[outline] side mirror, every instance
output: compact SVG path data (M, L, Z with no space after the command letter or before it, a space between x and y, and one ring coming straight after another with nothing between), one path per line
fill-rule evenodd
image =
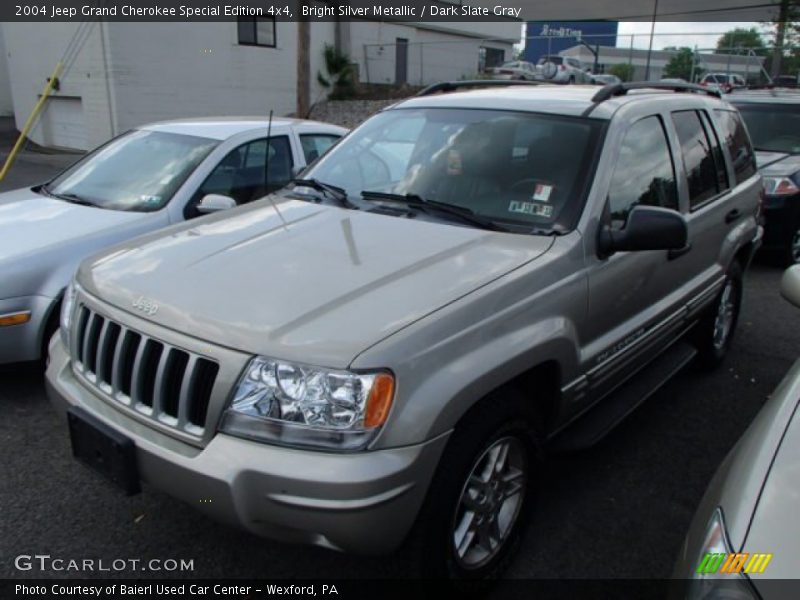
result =
M800 308L800 265L796 265L789 268L784 272L781 283L781 295L792 304Z
M604 227L600 230L599 241L599 249L602 255L608 256L618 251L676 250L687 247L688 233L687 223L682 215L673 210L658 207L644 206L636 206L630 211L625 229L619 230L613 230L608 227Z
M234 199L224 195L218 194L208 194L203 197L197 207L197 211L201 214L209 214L225 210L236 207L237 203Z

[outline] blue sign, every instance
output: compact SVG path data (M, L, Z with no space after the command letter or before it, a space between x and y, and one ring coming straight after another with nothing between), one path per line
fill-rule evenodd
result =
M522 58L535 64L542 56L555 54L581 43L579 39L592 46L616 46L618 29L618 22L612 21L592 21L536 22L532 21L526 24L526 43Z

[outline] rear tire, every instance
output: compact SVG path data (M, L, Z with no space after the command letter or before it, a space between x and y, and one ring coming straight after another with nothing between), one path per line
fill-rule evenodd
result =
M729 267L723 287L716 299L695 328L693 335L698 354L695 361L697 366L703 370L713 370L722 363L732 343L741 307L743 287L743 279L742 268L738 261L734 261Z
M533 483L538 465L538 446L534 429L535 421L525 399L515 391L504 390L489 396L468 413L457 426L442 456L419 517L410 536L409 545L423 577L450 580L457 588L461 588L458 582L495 579L505 570L518 548L534 504Z

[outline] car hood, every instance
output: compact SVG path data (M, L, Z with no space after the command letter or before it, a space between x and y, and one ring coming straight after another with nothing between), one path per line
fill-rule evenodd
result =
M80 285L101 300L170 328L237 350L343 369L366 348L413 322L541 255L553 242L547 237L507 234L442 223L367 213L283 198L275 207L268 199L161 234L147 236L82 265L79 276ZM141 296L159 307L147 317L132 307Z
M24 189L0 194L0 261L8 259L18 259L46 248L56 246L67 241L101 232L142 218L141 213L109 210L79 205L40 195L28 189Z
M776 152L758 151L755 153L758 167L762 175L767 176L779 177L784 176L791 176L800 170L800 156L786 153Z
M796 407L793 417L789 423L764 483L744 546L743 551L751 553L772 553L773 557L762 575L751 575L756 578L783 579L797 578L798 574L798 553L800 549L800 521L796 517L797 508L800 504L800 416ZM794 385L795 392L800 391L800 379Z

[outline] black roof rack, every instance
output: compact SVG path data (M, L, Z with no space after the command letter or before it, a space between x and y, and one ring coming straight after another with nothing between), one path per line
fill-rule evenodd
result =
M523 85L540 85L540 83L535 81L521 80L493 80L476 80L448 81L432 84L418 92L415 96L425 96L440 92L451 92L462 88L479 87L503 87Z
M717 90L690 83L637 82L609 84L600 89L592 98L592 102L597 104L616 96L626 95L629 90L646 89L671 90L677 92L701 92L716 97L721 97L721 93Z

